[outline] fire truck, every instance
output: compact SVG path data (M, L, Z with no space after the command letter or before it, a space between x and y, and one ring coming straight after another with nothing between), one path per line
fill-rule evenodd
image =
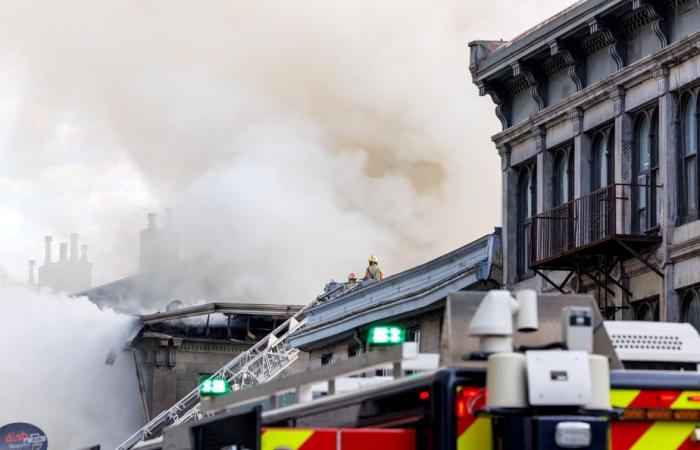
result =
M583 295L559 296L538 296L532 292L517 293L514 298L506 290L483 293L462 293L447 299L439 367L408 375L404 369L420 356L414 342L402 342L399 332L384 324L379 329L384 340L369 351L354 358L293 374L223 396L202 397L204 419L167 428L161 437L138 444L137 449L361 450L378 449L462 450L561 449L574 448L622 450L700 449L700 337L692 325L682 324L602 320L591 298ZM379 367L389 368L391 381L373 385L365 376ZM290 395L297 401L285 406L282 399Z

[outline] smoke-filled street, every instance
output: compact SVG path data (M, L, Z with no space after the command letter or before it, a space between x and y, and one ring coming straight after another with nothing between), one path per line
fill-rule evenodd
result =
M312 449L494 450L579 448L602 449L691 449L700 441L700 355L700 225L700 137L700 3L686 0L386 0L36 1L0 1L0 450Z

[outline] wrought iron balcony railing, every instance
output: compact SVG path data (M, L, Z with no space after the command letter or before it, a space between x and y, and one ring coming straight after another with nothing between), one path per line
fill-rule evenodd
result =
M633 241L635 249L660 241L656 234L655 221L648 217L651 211L656 209L656 196L650 193L657 188L645 185L615 183L536 215L532 218L530 266L534 268L553 269L571 269L575 266L569 256L583 253L589 256L594 256L600 252L620 251L616 245L600 245L621 240L623 246L627 246L626 241Z

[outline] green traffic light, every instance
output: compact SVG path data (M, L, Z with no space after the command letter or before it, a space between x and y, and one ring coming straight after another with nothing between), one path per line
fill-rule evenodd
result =
M204 397L209 396L217 396L226 395L231 392L231 388L230 384L226 379L222 378L212 378L211 375L205 375L200 377L199 384L199 392L200 396Z
M405 340L405 331L403 328L396 326L377 326L369 329L368 343L372 345L395 345L403 343Z

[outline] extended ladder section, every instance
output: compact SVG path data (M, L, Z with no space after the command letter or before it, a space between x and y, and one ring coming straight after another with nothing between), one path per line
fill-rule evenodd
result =
M239 390L272 380L292 365L298 358L300 350L290 347L288 337L305 322L301 319L306 309L302 309L289 319L245 352L240 354L215 373L212 378L227 378L234 390ZM117 450L129 450L140 441L154 437L169 425L184 423L193 419L198 419L205 415L200 409L199 394L198 389L194 389L174 405L154 418L117 447Z

